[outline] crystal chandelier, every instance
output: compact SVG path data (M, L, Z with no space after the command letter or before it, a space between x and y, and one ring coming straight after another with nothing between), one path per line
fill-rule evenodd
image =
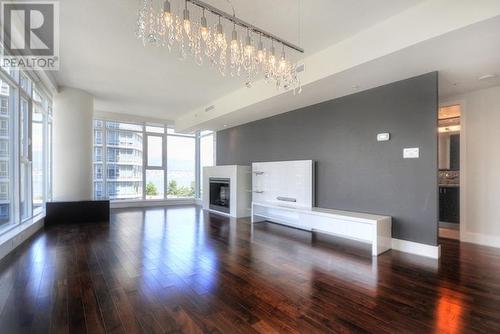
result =
M230 75L243 78L247 87L251 87L253 81L262 76L267 83L272 83L279 89L287 90L292 89L294 93L300 93L302 89L297 69L297 65L288 58L286 52L290 50L303 53L302 49L246 22L236 17L235 12L231 15L199 0L184 0L182 6L182 13L174 14L169 0L140 0L142 3L138 13L137 37L143 41L144 45L152 45L160 47L167 47L171 52L175 50L179 52L180 59L186 59L189 55L200 66L206 63L213 67L217 68L222 76ZM191 10L195 7L200 8L200 18L195 20L191 16ZM229 39L222 24L228 22L232 29ZM209 25L209 19L216 23Z

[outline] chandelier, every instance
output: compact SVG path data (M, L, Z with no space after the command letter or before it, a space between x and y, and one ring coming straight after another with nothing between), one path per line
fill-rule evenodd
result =
M279 38L236 17L234 7L232 16L200 0L184 0L182 14L173 13L170 1L154 0L140 0L142 3L138 13L137 30L137 37L142 40L144 45L152 45L160 47L167 47L169 51L178 50L179 58L183 60L190 57L200 66L206 63L213 67L217 68L222 76L243 77L246 87L251 87L253 82L259 77L263 77L267 83L272 83L279 89L287 90L292 89L294 94L302 92L301 83L297 70L299 66L287 57L287 51L293 51L303 53L303 49ZM198 20L191 19L191 11L195 6L200 15ZM228 39L223 23L229 23L231 27L231 33ZM209 25L208 21L215 22Z

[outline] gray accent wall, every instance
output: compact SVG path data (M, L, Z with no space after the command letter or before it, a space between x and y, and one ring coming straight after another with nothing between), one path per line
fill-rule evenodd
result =
M217 132L217 165L228 165L235 164L248 165L253 162L312 159L316 161L316 203L318 207L389 215L393 217L393 238L433 245L437 245L438 216L437 157L438 72L433 72L365 91ZM420 159L403 159L403 148L420 147ZM377 142L376 135L388 131L392 138L387 142Z

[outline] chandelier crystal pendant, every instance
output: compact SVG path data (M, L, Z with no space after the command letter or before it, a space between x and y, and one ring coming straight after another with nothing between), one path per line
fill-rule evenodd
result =
M137 27L137 37L146 45L153 45L159 47L166 47L171 51L178 49L180 59L186 59L189 55L200 66L206 63L219 70L220 74L225 77L227 73L234 77L243 77L247 87L251 87L253 81L262 76L267 83L273 83L278 89L293 90L294 94L302 92L301 83L297 70L297 65L287 57L287 51L303 53L302 49L236 17L234 10L232 15L222 11L200 0L179 0L179 15L174 14L170 0L140 0L142 4L138 12ZM226 21L230 23L232 27L230 39L226 36L224 25ZM199 19L193 18L196 13L194 7L201 9ZM281 53L277 56L275 44L281 45ZM214 22L213 26L209 26L209 21Z

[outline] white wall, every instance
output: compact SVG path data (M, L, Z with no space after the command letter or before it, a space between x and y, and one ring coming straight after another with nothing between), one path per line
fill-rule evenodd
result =
M93 136L92 127L94 103L93 96L84 91L76 89L63 87L54 98L54 114L53 147L54 152L53 171L54 186L53 195L54 201L76 201L92 199L92 156Z
M492 246L500 247L500 217L499 213L500 201L500 86L481 90L450 98L450 102L461 102L463 106L462 122L463 126L461 145L465 144L461 153L461 208L461 240Z

